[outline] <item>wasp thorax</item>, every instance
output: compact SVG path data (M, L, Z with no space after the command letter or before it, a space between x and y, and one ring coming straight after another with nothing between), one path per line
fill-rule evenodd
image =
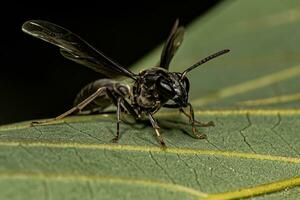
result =
M129 95L130 95L130 88L129 86L124 84L118 84L120 83L116 84L116 89L121 96L126 97Z

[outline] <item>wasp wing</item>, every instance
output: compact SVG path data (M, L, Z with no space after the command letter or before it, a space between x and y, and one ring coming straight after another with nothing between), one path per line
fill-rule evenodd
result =
M179 23L179 20L177 19L174 24L170 34L163 48L160 60L160 62L158 67L160 67L168 70L170 63L172 59L182 42L184 37L184 27L180 26L181 27L178 27Z
M46 21L38 20L31 20L25 22L22 27L22 30L26 33L60 47L60 51L63 56L71 60L88 67L108 77L112 78L118 76L126 76L134 79L135 74L125 68L119 64L109 58L82 39L79 36L64 28L55 24Z

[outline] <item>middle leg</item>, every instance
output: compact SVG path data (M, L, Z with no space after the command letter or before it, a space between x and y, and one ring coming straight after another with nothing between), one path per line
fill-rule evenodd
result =
M120 130L121 116L121 112L122 112L121 108L128 111L136 120L140 117L138 115L135 111L133 107L129 104L125 98L116 92L111 90L107 89L107 91L106 91L108 95L116 106L117 106L117 130L116 135L112 140L112 142L117 143L120 138Z
M117 143L119 139L120 135L120 129L119 131L120 127L120 123L121 119L120 121L121 106L121 99L120 96L117 100L117 131L116 136L111 140L115 143Z

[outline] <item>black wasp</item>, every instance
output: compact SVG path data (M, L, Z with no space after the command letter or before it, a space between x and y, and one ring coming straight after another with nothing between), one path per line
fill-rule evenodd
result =
M89 112L102 111L112 104L117 105L117 133L113 141L117 142L120 136L119 130L119 126L121 119L121 112L130 113L137 121L144 117L148 117L154 129L159 142L164 147L165 143L159 131L159 127L153 116L161 107L176 108L189 118L192 128L193 136L200 139L205 138L205 134L198 132L195 127L196 124L203 126L212 126L215 124L211 121L206 123L200 122L195 120L192 106L188 100L188 96L190 84L186 74L190 71L202 64L216 57L229 52L229 50L223 50L207 57L188 68L182 72L168 72L170 62L183 40L184 32L184 28L180 25L177 19L163 48L159 64L155 67L141 71L139 74L135 74L109 58L76 35L68 30L52 23L40 20L30 20L23 24L22 29L24 32L60 47L60 53L66 58L88 67L110 78L118 76L128 77L134 81L132 87L112 79L100 79L87 85L80 91L75 100L73 108L66 112L51 120L61 119L75 112ZM189 113L183 109L189 106ZM50 120L39 122L40 123L48 122Z

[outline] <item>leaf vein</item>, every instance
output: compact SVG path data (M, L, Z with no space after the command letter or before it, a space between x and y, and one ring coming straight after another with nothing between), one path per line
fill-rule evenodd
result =
M271 126L271 131L283 141L288 147L290 149L294 152L296 153L296 155L300 156L299 152L291 145L290 144L283 136L276 131L276 127L277 129L280 125L282 120L281 117L281 116L279 112L277 116L278 120L277 122L272 128Z
M168 178L171 182L175 184L175 181L174 180L167 171L154 157L151 151L149 151L150 157L154 162L162 171Z
M227 151L209 150L200 149L178 148L172 148L170 147L164 150L158 147L136 146L125 145L107 144L92 144L70 143L59 143L28 141L26 141L0 141L0 146L10 146L15 147L21 145L34 148L35 147L63 148L73 148L84 149L101 150L106 149L104 150L120 151L143 152L161 153L180 154L205 155L213 155L234 158L240 158L251 159L264 160L284 162L298 164L300 164L300 157L291 157L275 155L263 154L258 154L242 152Z
M247 139L246 134L245 136L244 131L252 126L252 125L249 114L247 112L246 116L248 124L243 128L240 130L239 131L239 132L243 139L243 141L248 147L252 152L256 153L256 152L251 145Z
M124 177L103 176L93 175L69 174L53 174L47 173L49 174L43 173L0 173L0 179L21 179L26 180L31 179L45 181L58 181L62 182L67 181L92 182L101 182L115 184L138 185L162 188L172 191L186 193L194 196L200 198L207 197L207 194L198 190L177 184L166 182L156 180L144 179L136 179Z

